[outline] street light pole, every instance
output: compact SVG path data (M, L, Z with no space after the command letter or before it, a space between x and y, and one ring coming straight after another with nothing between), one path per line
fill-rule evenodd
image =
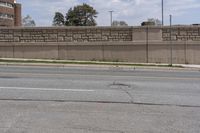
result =
M115 11L110 10L112 11L108 11L110 12L110 15L111 27L113 22L112 16L112 13Z
M161 0L161 4L162 10L161 8L162 12L162 26L164 26L164 2L165 1Z

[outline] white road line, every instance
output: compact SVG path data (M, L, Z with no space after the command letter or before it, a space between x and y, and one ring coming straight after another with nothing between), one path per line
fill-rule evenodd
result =
M1 90L5 89L8 90L30 90L45 91L64 91L79 92L93 92L96 90L92 90L80 89L67 89L53 88L36 88L22 87L0 87Z

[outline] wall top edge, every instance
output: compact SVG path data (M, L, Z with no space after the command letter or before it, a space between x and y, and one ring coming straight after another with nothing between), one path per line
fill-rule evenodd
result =
M55 27L51 26L53 27L0 27L0 31L2 29L105 29L103 28L108 29L128 29L133 28L131 26L123 27L117 27L103 26L92 26L94 27L90 26L70 26L66 27L68 26L64 27Z
M12 29L10 30L15 29L147 29L145 28L154 29L160 29L171 28L170 26L122 26L116 27L112 26L114 27L108 26L70 26L66 27L0 27L0 31L2 29ZM196 28L200 28L200 24L199 26L172 26L172 28Z
M157 29L166 28L170 28L170 26L122 26L116 27L112 26L114 27L106 26L70 26L66 27L0 27L0 29L105 29L103 28L108 29L131 29L129 28L136 29L144 29L148 28ZM200 28L200 26L172 26L172 28Z

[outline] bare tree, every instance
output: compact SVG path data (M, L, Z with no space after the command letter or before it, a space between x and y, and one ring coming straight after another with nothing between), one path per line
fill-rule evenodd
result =
M161 26L162 24L161 20L154 18L150 18L146 21L151 22L152 22L156 25L154 26Z
M25 27L35 27L36 25L35 21L34 21L30 15L28 15L22 19L22 25Z
M128 24L124 21L113 21L112 26L128 26Z

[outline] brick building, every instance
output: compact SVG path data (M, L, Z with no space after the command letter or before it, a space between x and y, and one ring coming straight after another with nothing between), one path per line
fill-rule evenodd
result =
M0 0L0 26L10 27L13 26L21 26L21 4L16 3L16 0Z

